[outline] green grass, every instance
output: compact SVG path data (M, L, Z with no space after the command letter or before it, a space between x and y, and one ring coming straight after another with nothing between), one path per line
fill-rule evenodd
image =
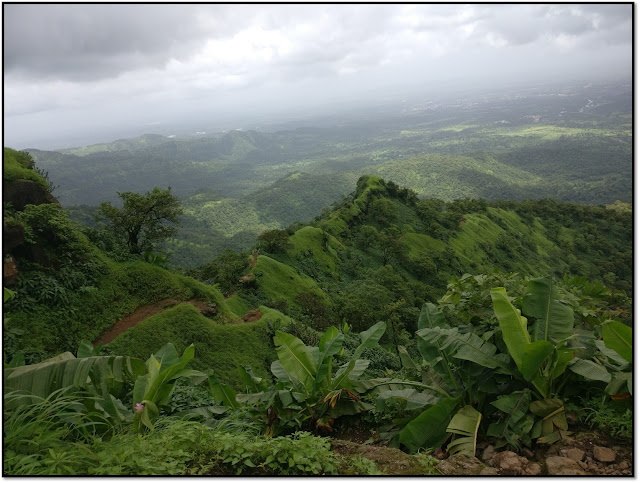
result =
M328 302L328 298L318 286L315 281L305 275L300 275L292 268L284 264L264 255L260 255L253 272L261 289L270 299L275 300L282 299L286 300L291 304L295 304L295 296L301 293L314 293L324 300Z
M151 354L169 342L174 344L180 354L192 342L195 346L195 358L190 364L191 368L205 371L211 369L220 380L240 390L241 386L237 371L239 365L251 365L257 376L270 379L270 364L276 357L266 321L262 320L251 323L221 325L203 316L196 308L189 304L181 304L147 319L118 336L109 346L115 354L138 357L146 360Z
M43 357L55 355L65 350L75 351L82 340L94 341L116 322L143 305L150 304L166 299L174 299L180 301L195 299L204 300L215 303L218 307L217 320L221 323L229 323L239 319L233 310L227 306L223 296L214 288L188 277L176 274L144 262L118 263L107 260L105 272L99 279L95 288L71 293L66 304L53 308L46 305L34 305L27 311L13 311L8 307L7 316L10 320L11 327L23 331L18 348L37 353L41 353Z
M402 239L402 242L409 248L409 255L411 258L415 258L422 253L437 252L441 252L446 248L446 244L442 241L434 238L428 235L417 233L406 233Z
M292 257L307 250L312 250L314 258L318 261L323 270L330 273L335 276L338 276L336 264L338 259L337 250L342 249L342 244L334 237L329 234L328 248L326 252L322 245L322 229L307 226L298 230L289 238L293 246L288 251L288 255Z
M28 159L24 154L13 149L4 147L3 168L3 180L8 181L12 181L18 179L23 179L35 182L39 184L46 189L48 189L47 181L32 168L27 167Z

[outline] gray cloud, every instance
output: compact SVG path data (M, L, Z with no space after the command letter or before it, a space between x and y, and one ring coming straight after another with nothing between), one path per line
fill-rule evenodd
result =
M29 125L52 132L57 128L50 120L58 117L67 130L71 125L80 130L100 119L100 125L189 117L191 112L250 112L291 109L308 103L360 95L364 90L406 83L446 83L450 79L497 78L543 75L590 76L610 71L625 73L631 70L631 5L583 4L292 4L288 5L134 4L8 4L4 6L4 43L5 127L9 138Z
M153 4L148 5L70 4L5 4L4 19L5 71L9 73L17 72L29 76L40 76L76 80L93 80L104 77L115 76L123 72L144 67L161 67L171 57L186 57L198 46L198 42L207 36L224 34L226 22L220 21L213 30L199 20L202 7L195 5L184 6ZM221 18L225 11L220 9Z

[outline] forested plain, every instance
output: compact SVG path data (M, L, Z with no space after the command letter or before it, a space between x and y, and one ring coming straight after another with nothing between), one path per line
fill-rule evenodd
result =
M550 86L444 98L417 98L366 119L357 118L325 120L321 127L302 126L273 132L248 130L178 136L145 135L138 138L56 152L27 149L57 187L55 194L65 208L71 208L73 218L92 223L91 208L104 201L116 201L118 191L141 192L170 185L185 207L181 230L164 248L172 252L171 263L178 267L194 268L225 248L246 249L264 229L283 228L294 222L309 222L332 203L349 194L361 174L374 174L416 191L420 197L433 197L447 201L466 197L493 200L519 200L547 198L578 203L609 204L617 200L631 202L631 88L622 84L590 85L577 84L569 86Z
M4 227L17 273L5 294L4 357L4 474L352 475L447 473L439 460L483 455L486 448L526 455L530 461L518 474L552 474L550 460L591 431L587 444L616 445L619 461L630 459L632 431L632 290L633 278L630 86L577 84L407 103L377 119L325 122L321 127L266 131L241 131L171 138L155 135L57 152L4 151ZM128 249L111 224L95 222L99 202L118 203L118 192L143 193L170 185L184 212L177 234L142 254ZM34 183L36 191L56 196L64 209L50 200L24 204L6 195L18 183ZM591 474L611 469L595 462ZM506 470L485 460L495 474ZM118 322L138 319L119 331Z

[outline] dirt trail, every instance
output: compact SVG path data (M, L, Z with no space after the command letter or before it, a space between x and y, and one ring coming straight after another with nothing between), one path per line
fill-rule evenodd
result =
M106 344L112 341L119 335L128 329L136 325L146 319L178 304L183 302L173 299L165 299L154 304L150 304L139 307L131 314L118 321L98 338L92 343L96 347L99 343ZM192 304L202 312L211 306L209 302L198 300L190 300L186 302Z

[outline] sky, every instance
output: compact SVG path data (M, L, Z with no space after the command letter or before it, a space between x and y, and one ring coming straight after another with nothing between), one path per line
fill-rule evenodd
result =
M421 88L434 89L454 84L468 87L489 84L499 87L513 81L588 80L611 76L632 79L632 6L608 4L377 4L292 5L174 4L4 4L3 13L4 145L16 148L63 148L153 132L166 134L182 125L197 129L246 127L255 123L341 109L348 101L374 102L381 93Z

